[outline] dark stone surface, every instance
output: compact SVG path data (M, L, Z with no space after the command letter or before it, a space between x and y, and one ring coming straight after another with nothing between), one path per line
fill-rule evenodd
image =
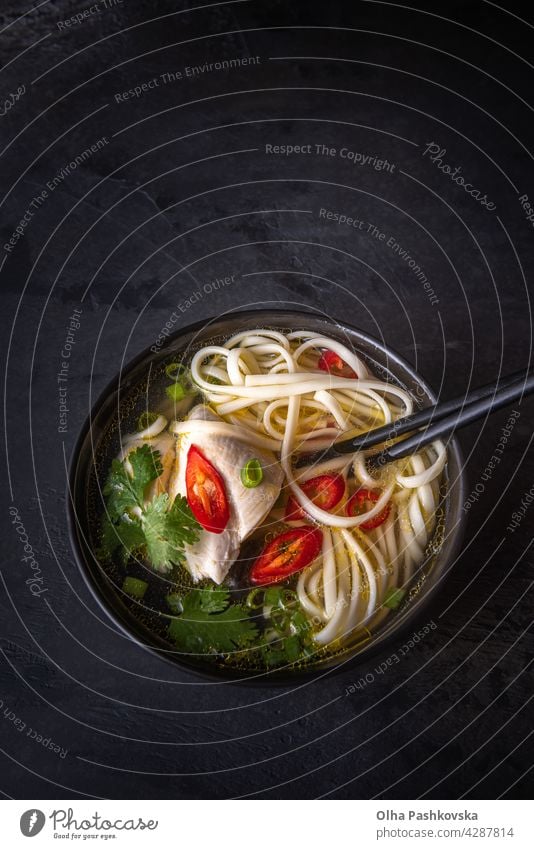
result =
M81 580L70 549L65 518L65 466L91 403L122 363L152 343L178 303L184 325L235 307L272 304L317 308L382 338L409 359L446 398L528 364L531 350L532 230L518 197L533 194L532 25L513 16L522 14L519 3L451 2L432 13L423 2L411 10L377 2L231 2L196 11L188 3L125 1L61 30L57 24L91 5L51 0L20 19L21 4L7 0L2 4L2 99L24 86L26 91L0 119L2 200L2 301L7 455L2 569L0 687L1 792L17 798L289 797L386 798L526 797L528 789L532 638L532 507L514 532L506 529L532 485L532 401L524 401L501 461L471 508L465 549L431 614L439 627L383 676L374 674L375 663L291 690L202 683L137 649L105 619ZM461 434L471 489L479 484L510 413L504 410ZM72 309L83 310L68 370L68 433L58 433L57 371ZM16 507L40 563L46 593L34 598L25 582L30 572L7 508ZM488 210L422 154L432 141L447 152L441 157L496 206ZM423 269L440 303L433 303L408 263L386 243L391 236ZM185 76L185 67L260 56L257 64ZM395 168L383 171L340 157L341 148L388 160ZM187 306L185 301L206 282L234 274L235 282ZM265 144L311 145L312 154L266 155ZM365 221L362 230L320 217L321 207ZM4 248L28 208L34 212L12 252ZM114 96L154 79L160 83L121 103ZM68 165L103 136L103 147L70 170ZM350 696L345 689L367 672L376 680ZM33 738L30 728L68 752L62 757ZM315 144L336 148L336 156L316 155ZM387 235L382 242L367 230L370 223ZM161 76L179 71L184 77L164 84ZM46 184L62 174L53 191Z

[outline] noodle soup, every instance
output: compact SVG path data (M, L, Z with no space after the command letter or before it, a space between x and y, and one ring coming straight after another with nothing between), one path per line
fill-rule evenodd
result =
M357 435L411 414L415 399L406 389L374 373L368 359L334 337L307 329L286 331L259 326L197 348L191 354L166 359L145 383L140 383L98 449L90 496L93 518L90 545L102 569L134 617L155 638L160 649L191 661L242 671L293 670L312 667L365 645L405 608L425 577L425 567L441 546L446 449L440 441L377 472L366 459L374 449L323 461L316 456L344 434Z

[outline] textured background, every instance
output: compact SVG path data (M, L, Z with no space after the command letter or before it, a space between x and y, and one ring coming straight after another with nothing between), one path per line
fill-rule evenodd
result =
M0 691L0 791L15 798L289 797L388 798L527 797L531 759L532 636L531 543L533 466L529 455L533 402L523 402L500 464L482 479L510 413L508 409L461 433L471 491L476 491L463 553L429 616L438 627L382 676L374 671L379 661L292 689L255 688L201 682L147 654L116 632L88 593L71 554L65 520L65 466L93 399L126 361L153 342L173 311L180 315L175 328L236 307L268 304L316 308L382 338L418 367L444 398L529 364L532 325L528 283L533 273L532 229L519 198L533 194L532 23L521 19L519 3L461 2L403 7L387 2L251 1L200 4L102 0L96 5L50 0L30 5L4 0L1 12L1 270L6 427L2 556ZM83 311L69 362L67 432L59 433L57 371L72 309ZM17 509L42 572L39 596L26 582L31 572L7 507ZM446 151L440 157L481 193L470 196L424 152L431 142ZM259 56L255 64L187 75L186 67ZM434 303L403 255L386 246L390 237L422 268L435 293ZM266 153L265 144L311 145L312 153L287 156ZM381 170L341 157L341 148L391 163ZM321 207L364 221L361 230L320 217ZM104 136L102 147L73 169L68 164ZM207 295L205 283L234 275L233 282ZM117 96L145 82L145 92L124 100ZM367 673L369 684L347 695L347 688ZM10 250L9 240L26 213L22 235ZM94 11L69 27L61 23L86 9ZM316 154L315 144L335 148L335 155ZM518 510L525 515L513 532L508 528ZM380 242L370 225L387 235Z

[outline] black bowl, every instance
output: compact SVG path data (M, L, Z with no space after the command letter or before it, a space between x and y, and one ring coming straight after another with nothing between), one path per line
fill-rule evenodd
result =
M449 442L447 466L445 470L446 494L443 504L443 525L437 549L418 570L417 579L401 608L389 617L368 642L346 648L338 653L298 669L277 669L272 671L228 668L197 656L177 652L139 613L142 608L134 602L127 601L110 574L97 560L90 545L92 514L91 487L98 475L94 459L105 453L102 448L110 433L120 425L122 404L136 394L140 396L146 388L148 375L156 373L174 355L190 354L210 341L225 339L236 332L261 327L283 330L300 329L318 331L352 346L369 364L374 373L396 383L412 393L419 406L428 406L436 401L432 390L405 360L377 340L347 325L342 325L307 312L293 311L257 310L230 314L190 326L168 337L162 349L154 345L133 360L105 390L96 403L75 447L70 469L69 524L71 543L81 572L89 588L104 611L131 640L169 661L208 678L261 683L290 683L366 661L388 644L409 626L413 627L427 608L456 559L463 535L465 486L462 457L456 439Z

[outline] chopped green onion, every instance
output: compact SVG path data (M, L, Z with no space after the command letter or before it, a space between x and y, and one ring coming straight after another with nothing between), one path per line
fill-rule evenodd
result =
M185 388L179 383L177 382L166 387L166 393L168 397L172 400L176 402L181 401L185 397L186 393Z
M258 486L263 479L263 470L260 461L256 458L252 458L246 462L245 466L241 470L241 480L244 486L248 488L254 488Z
M307 634L311 628L311 623L310 621L301 610L297 610L292 614L291 619L291 626L292 630L296 635L300 635L302 636Z
M137 599L142 599L144 596L148 587L148 582L129 576L123 580L122 590L127 594Z
M174 381L178 380L178 378L182 377L187 373L187 368L183 364L176 362L172 362L166 366L165 371L168 378Z
M182 597L177 593L171 593L166 596L166 600L169 607L173 612L178 615L182 613L183 611Z
M269 666L276 666L284 664L286 661L286 656L284 651L282 650L271 648L264 648L263 656L265 663Z
M264 591L262 587L258 587L249 592L246 599L246 604L249 609L256 610L260 609L265 605Z
M298 597L296 592L290 589L282 588L281 587L280 594L279 606L286 610L295 606L298 601Z
M297 661L300 656L301 652L300 642L298 636L294 635L286 638L283 643L284 649L285 654L288 662L293 662Z
M278 607L280 603L281 595L281 589L276 587L270 587L265 590L264 603L265 605L274 607Z
M389 608L394 609L398 608L400 604L406 593L405 591L399 588L392 587L387 591L384 602L384 605Z
M270 614L271 623L273 627L279 634L284 636L290 632L290 618L286 611L282 610L283 609L272 607Z
M137 431L140 432L146 429L152 425L158 418L158 414L146 410L139 416L137 424Z
M166 387L166 393L169 398L175 402L183 400L187 393L187 383L186 376L188 371L186 367L180 363L176 362L172 362L166 366L165 371L168 378L174 382L170 386Z

